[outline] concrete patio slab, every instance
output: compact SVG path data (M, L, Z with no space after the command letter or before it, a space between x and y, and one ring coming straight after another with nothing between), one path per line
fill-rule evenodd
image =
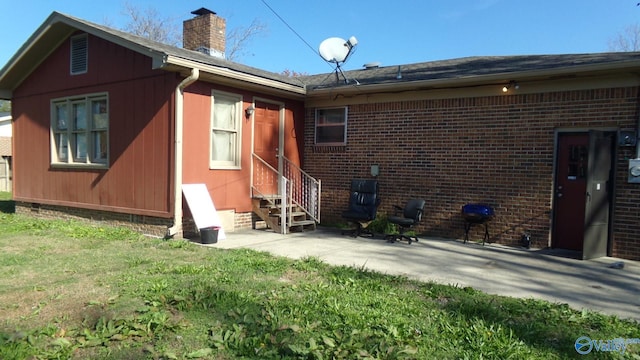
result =
M315 231L282 235L266 230L245 230L226 234L228 238L210 246L223 249L249 248L291 258L317 257L329 264L351 266L394 275L402 275L412 279L474 288L488 293L515 297L543 299L555 303L566 303L576 309L587 309L640 321L640 263L608 257L587 261L564 257L561 253L548 250L516 248L494 244L464 243L458 240L423 238L417 243L388 243L379 236L372 238L354 238L340 234L338 229L320 228ZM621 269L609 267L622 261L625 266Z

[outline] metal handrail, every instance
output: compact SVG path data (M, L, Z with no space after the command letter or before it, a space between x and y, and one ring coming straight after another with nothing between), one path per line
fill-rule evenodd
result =
M314 178L307 173L289 159L282 155L283 163L283 176L291 182L290 191L292 201L311 217L315 221L319 223L320 219L321 191L321 181Z
M260 197L266 200L272 205L276 205L275 199L280 199L283 206L288 205L289 210L295 204L306 213L316 222L320 223L320 214L321 182L312 177L289 159L282 155L283 169L282 173L269 164L263 159L252 153L253 163L251 178L251 197ZM293 218L292 211L288 211L283 214L282 222L286 223L282 226L284 232L287 224L292 224Z

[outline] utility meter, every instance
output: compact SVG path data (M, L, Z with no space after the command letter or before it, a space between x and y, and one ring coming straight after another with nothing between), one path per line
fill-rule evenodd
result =
M628 182L631 183L640 183L640 159L632 159L630 160L629 161L629 169Z

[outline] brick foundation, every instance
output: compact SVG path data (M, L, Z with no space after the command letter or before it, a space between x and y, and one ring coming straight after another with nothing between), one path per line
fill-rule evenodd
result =
M162 218L95 210L53 205L16 202L16 213L35 217L43 219L69 219L92 222L104 225L126 227L146 235L161 237L166 236L167 228L173 225L173 219Z
M167 229L173 225L173 219L162 218L103 211L61 206L20 202L16 202L16 213L43 219L70 219L90 222L110 226L126 227L146 235L161 237L166 237ZM176 238L184 237L189 238L197 236L198 231L192 217L186 212L183 222L183 232L176 235ZM236 213L234 218L235 226L235 230L246 229L251 229L253 213L250 212L246 213Z

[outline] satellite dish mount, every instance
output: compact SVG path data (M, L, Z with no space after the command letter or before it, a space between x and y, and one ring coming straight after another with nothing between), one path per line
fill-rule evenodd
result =
M335 37L328 38L321 42L319 49L320 56L327 62L336 64L335 72L336 74L336 81L339 82L339 77L341 74L346 84L348 81L342 70L341 66L348 58L359 41L352 35L347 41L341 38Z

